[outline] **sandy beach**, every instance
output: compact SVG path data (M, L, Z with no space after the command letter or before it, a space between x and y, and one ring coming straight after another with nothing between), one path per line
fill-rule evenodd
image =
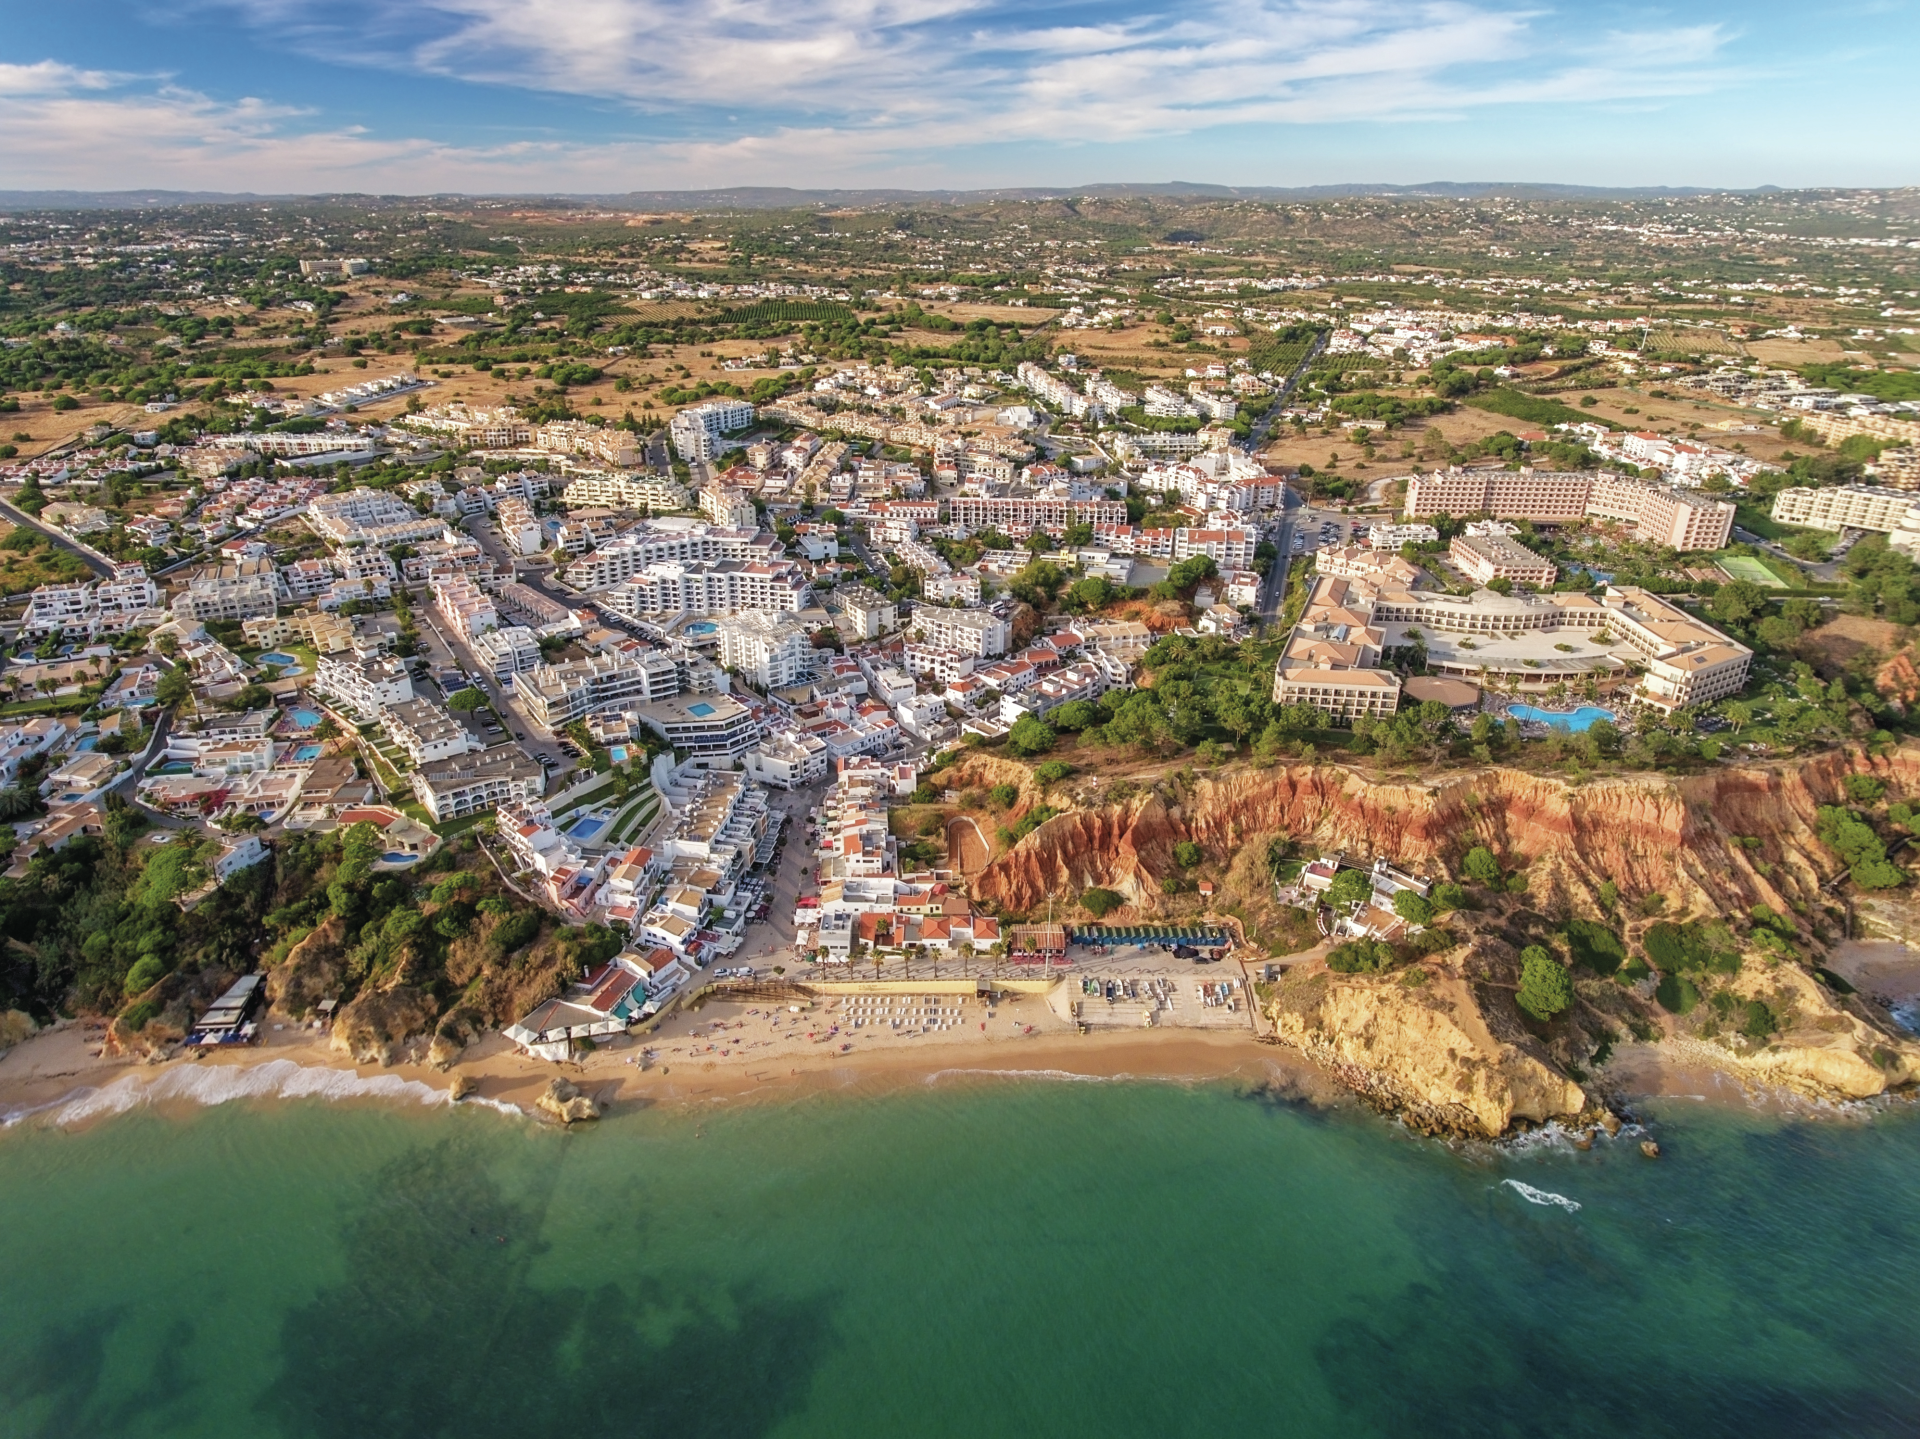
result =
M0 1114L11 1122L54 1111L74 1095L123 1085L181 1097L248 1093L238 1073L230 1086L214 1082L214 1072L284 1064L340 1076L332 1088L307 1077L297 1092L426 1100L460 1076L473 1081L472 1099L529 1110L554 1076L564 1076L603 1104L699 1104L749 1098L786 1098L821 1092L881 1093L910 1084L968 1082L1021 1077L1282 1083L1304 1092L1338 1092L1311 1063L1293 1051L1259 1041L1250 1028L1168 1028L1081 1033L1037 995L1015 996L990 1005L948 994L819 999L810 1006L710 1001L695 1010L675 1012L647 1034L620 1037L578 1060L557 1064L526 1057L498 1034L478 1040L449 1071L421 1063L426 1042L416 1041L391 1065L352 1064L325 1032L268 1023L258 1044L152 1063L100 1054L104 1026L74 1021L43 1032L0 1057Z

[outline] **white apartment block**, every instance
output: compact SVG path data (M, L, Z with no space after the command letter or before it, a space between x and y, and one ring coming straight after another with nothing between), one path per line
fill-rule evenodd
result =
M865 585L851 584L838 587L832 592L832 601L839 614L841 626L851 639L858 642L877 638L893 628L897 622L897 605Z
M980 660L977 656L929 644L909 643L903 649L903 662L911 673L917 677L930 679L943 688L957 680L971 675Z
M1682 550L1723 549L1731 533L1735 506L1702 494L1681 492L1632 477L1584 472L1450 470L1409 477L1405 513L1409 519L1485 514L1504 519L1524 519L1542 523L1567 523L1589 518L1611 519L1636 526L1636 538Z
M718 659L724 667L737 671L762 690L778 689L802 683L811 676L814 656L810 633L801 621L761 612L746 612L717 619Z
M499 745L482 753L458 756L424 765L408 776L412 789L436 822L444 822L518 803L538 800L544 788L544 770L515 745Z
M196 622L215 621L235 621L278 612L278 588L276 571L269 560L252 560L226 564L204 571L189 581L186 589L173 601L172 612L176 619Z
M1549 561L1504 536L1473 536L1459 535L1450 543L1449 556L1467 577L1482 587L1500 578L1541 588L1551 587L1557 572L1556 567Z
M653 649L632 654L612 653L554 665L541 665L513 676L513 687L537 723L551 732L590 714L609 712L662 701L677 695L681 688L679 670L671 655Z
M543 661L537 638L533 630L514 624L484 631L471 641L471 647L477 660L486 667L498 683L508 683L513 675L530 671Z
M1093 500L1079 501L1033 497L961 497L950 501L950 522L954 527L968 533L994 527L1013 537L1022 537L1040 530L1059 537L1070 525L1124 525L1129 522L1124 501Z
M321 657L316 671L314 689L322 695L338 701L365 721L377 720L382 710L414 698L409 670L401 661L385 655L364 660L349 655Z
M698 507L716 526L732 529L757 529L759 524L758 513L746 491L728 485L710 484L699 490Z
M680 411L669 424L669 437L680 457L687 461L707 461L716 457L722 450L726 433L751 427L754 419L754 407L747 402L734 400L710 400Z
M775 537L744 530L720 530L698 520L669 518L638 525L619 534L599 548L567 565L563 578L572 588L590 591L607 589L657 563L725 560L766 561L780 557L781 547Z
M1019 365L1016 372L1019 383L1030 393L1072 418L1085 418L1099 415L1100 406L1075 390L1068 382L1049 373L1033 362L1027 360Z
M528 556L538 554L544 548L544 532L540 521L527 501L517 495L500 499L495 508L493 524L502 542L513 555Z
M499 628L500 617L492 599L466 574L456 572L438 577L431 583L435 607L453 631L464 639L471 640L488 630Z
M318 496L309 503L308 518L316 532L336 546L374 544L383 548L438 538L446 533L445 522L434 516L420 516L413 507L388 492L359 488L347 492Z
M1149 384L1144 391L1144 410L1149 417L1164 418L1188 418L1196 415L1198 411L1183 395L1158 385Z
M1438 529L1430 524L1413 523L1409 524L1374 524L1368 529L1367 544L1371 549L1396 551L1408 544L1436 544L1440 538Z
M599 595L600 603L613 612L635 618L678 614L703 615L749 611L795 612L807 607L811 595L804 573L796 563L783 559L766 561L659 562L611 587Z
M380 715L382 727L393 743L405 753L414 767L481 749L481 744L442 707L422 698L413 698L385 708Z
M1219 570L1226 573L1251 566L1258 540L1257 531L1237 529L1204 529L1180 528L1175 531L1173 556L1176 562L1189 558L1203 556L1214 559Z
M1788 488L1777 493L1771 517L1778 522L1833 532L1853 529L1889 533L1901 528L1917 505L1914 492L1879 486L1841 486L1822 488Z
M562 420L544 425L534 432L533 441L537 448L553 453L584 456L617 466L632 466L642 462L643 454L640 440L631 432L612 426L595 426L579 421Z
M283 597L294 603L305 603L329 592L337 577L331 562L323 558L307 558L279 567L278 580Z
M919 632L919 643L931 648L949 650L976 658L991 658L1006 654L1011 640L1011 628L1007 621L986 610L941 607L922 603L915 608L912 628Z
M978 606L981 600L981 583L978 575L971 573L928 573L923 576L921 596L930 602L967 606Z
M807 786L828 777L828 746L819 739L803 733L779 732L762 739L757 747L744 756L745 774L754 783L790 790Z
M685 509L688 504L688 493L677 481L644 472L615 471L586 473L570 480L561 495L561 503L569 508L602 507L664 511Z
M140 563L115 565L112 578L90 583L40 586L34 591L22 621L22 635L47 635L63 630L86 630L89 638L100 631L123 629L144 618L157 618L163 594Z

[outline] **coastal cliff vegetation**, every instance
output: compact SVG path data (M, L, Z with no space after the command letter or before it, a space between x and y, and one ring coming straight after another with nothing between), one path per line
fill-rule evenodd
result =
M39 1021L72 1014L113 1017L108 1043L133 1051L159 1051L183 1037L194 1015L239 974L264 967L275 1012L297 1021L312 1017L324 999L337 1002L333 1044L358 1060L385 1060L408 1039L430 1035L441 1058L561 989L580 967L617 951L619 939L601 926L561 926L547 912L509 889L472 838L455 840L414 870L385 869L379 832L365 823L329 833L295 832L276 835L266 857L193 901L207 879L199 841L185 834L161 844L137 811L110 799L103 831L31 860L24 877L0 880L0 921L7 937L1 978L6 1006Z

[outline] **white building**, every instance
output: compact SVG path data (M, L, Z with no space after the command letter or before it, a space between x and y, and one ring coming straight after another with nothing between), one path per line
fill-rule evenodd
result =
M715 620L720 664L739 672L760 689L771 690L802 683L811 675L814 652L809 631L801 621L767 613L748 611Z
M929 648L947 650L977 658L991 658L1006 654L1011 640L1011 627L1007 621L987 610L946 608L922 603L914 611L913 628L920 632L919 643Z
M1890 534L1906 525L1919 497L1910 491L1878 486L1839 486L1822 488L1787 488L1776 495L1771 517L1779 522L1834 532L1850 528Z
M176 619L191 622L238 621L257 616L270 616L277 613L278 595L277 575L269 560L250 560L210 567L189 581L186 589L173 601L172 612Z
M479 750L483 746L443 708L425 699L414 698L383 708L380 718L386 734L408 757L413 767Z
M681 691L680 674L673 657L661 650L597 655L557 665L541 665L513 676L513 687L537 723L550 732L591 714L614 711L670 698Z
M561 497L561 503L569 508L602 507L656 511L682 510L688 506L686 489L674 480L643 472L611 471L584 473L569 481Z
M493 810L504 804L538 799L544 787L544 770L515 745L502 744L478 754L469 754L429 763L413 771L409 778L410 786L437 823Z
M530 628L514 625L484 631L471 641L471 647L477 660L486 667L498 683L508 683L513 675L530 671L541 663L542 656L537 637Z
M378 720L381 710L413 698L414 693L409 672L403 663L391 657L380 656L363 660L349 655L321 657L316 672L313 688L322 695L335 700L367 721Z
M678 412L669 424L669 436L678 454L685 461L709 461L723 451L726 434L751 427L754 419L753 405L743 401L721 399L707 401Z

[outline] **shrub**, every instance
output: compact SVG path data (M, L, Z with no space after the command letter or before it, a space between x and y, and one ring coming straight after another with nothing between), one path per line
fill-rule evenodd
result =
M1006 809L1015 803L1019 795L1018 787L1010 783L993 786L988 792L989 803L996 809Z
M1125 897L1110 889L1092 888L1083 893L1080 900L1081 906L1097 918L1101 918L1126 904Z
M1616 908L1619 902L1620 895L1617 885L1612 881L1603 879L1598 886L1597 891L1599 902L1604 909L1610 911Z
M1568 1008L1572 1001L1572 985L1566 969L1543 946L1531 945L1522 950L1522 976L1515 998L1520 1007L1535 1018L1544 1022Z
M1042 720L1030 714L1021 716L1013 725L1008 735L1008 745L1015 753L1028 756L1044 753L1052 748L1057 738L1054 730Z
M1598 975L1605 976L1614 974L1626 959L1625 947L1615 933L1597 921L1574 919L1566 926L1565 934L1574 962Z
M132 1006L119 1017L129 1032L138 1033L160 1013L160 1004L151 1000L146 1000Z
M1396 914L1410 924L1425 926L1432 922L1434 911L1433 905L1427 900L1411 890L1400 890L1393 896L1393 907Z
M1885 783L1870 775L1856 774L1845 777L1844 785L1848 796L1856 802L1871 803L1878 801L1885 793Z
M1073 766L1063 761L1051 760L1036 766L1034 772L1037 779L1044 783L1057 783L1074 774Z
M167 963L158 956L149 954L138 959L129 970L124 981L124 991L129 998L143 993L164 978L168 971Z
M1175 863L1181 867L1190 869L1200 864L1204 856L1200 846L1190 841L1182 841L1173 846L1173 856Z
M1329 969L1343 973L1366 973L1379 971L1390 967L1397 957L1391 945L1382 942L1368 939L1356 939L1335 947L1328 955L1326 962Z
M1772 1010L1759 1000L1752 1000L1745 1005L1745 1019L1741 1031L1746 1037L1757 1040L1763 1040L1776 1031L1777 1022Z
M1662 979L1656 991L1656 999L1668 1012L1683 1016L1691 1012L1699 1002L1699 992L1690 980L1677 974L1666 974Z
M1451 882L1443 882L1434 887L1431 897L1431 902L1436 912L1441 912L1465 908L1467 904L1466 892L1461 885Z
M1336 876L1327 893L1328 903L1338 909L1368 900L1372 893L1371 879L1366 872L1355 869L1343 869Z
M1500 882L1501 874L1499 863L1491 851L1484 847L1477 846L1469 850L1463 862L1463 869L1468 878L1485 885L1496 885Z

